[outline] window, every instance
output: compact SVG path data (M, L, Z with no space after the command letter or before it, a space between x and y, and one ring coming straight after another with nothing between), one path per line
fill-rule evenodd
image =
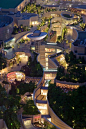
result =
M48 58L46 58L46 61L48 61Z
M46 66L48 66L48 63L46 63Z

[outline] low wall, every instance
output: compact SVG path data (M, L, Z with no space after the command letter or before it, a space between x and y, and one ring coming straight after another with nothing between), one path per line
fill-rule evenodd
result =
M66 88L77 89L79 86L86 85L86 82L82 83L77 83L79 82L75 83L71 82L61 81L56 79L53 81L57 84L55 85L58 86L62 88Z
M51 122L55 125L61 129L74 129L72 128L62 121L54 112L50 107L49 105L48 98L47 100L48 110L49 114L51 117Z

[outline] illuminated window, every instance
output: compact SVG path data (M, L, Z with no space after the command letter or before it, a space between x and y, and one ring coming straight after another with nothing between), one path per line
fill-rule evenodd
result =
M46 71L48 68L49 67L46 67Z
M48 58L46 58L46 61L48 61Z
M45 52L55 52L55 49L51 48L45 48Z
M48 63L46 63L46 66L48 66Z

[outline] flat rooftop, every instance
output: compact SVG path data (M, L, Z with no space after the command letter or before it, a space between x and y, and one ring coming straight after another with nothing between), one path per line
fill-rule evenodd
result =
M33 13L22 13L20 16L22 15L22 20L25 20L30 18L31 17L37 16L37 14Z
M86 9L86 5L78 5L78 6L74 8L85 9Z
M0 0L0 8L8 9L11 8L15 8L24 0Z
M82 32L78 32L78 36L77 40L74 41L76 42L73 42L74 46L83 45L85 45L86 47L86 32L84 31Z

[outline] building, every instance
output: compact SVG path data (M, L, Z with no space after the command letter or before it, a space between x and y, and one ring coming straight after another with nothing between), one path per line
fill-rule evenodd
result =
M0 40L4 40L3 41L10 39L8 38L11 38L11 35L13 31L13 25L14 27L13 18L12 17L3 15L0 15Z
M17 13L15 17L14 16L15 20L17 20L17 25L20 26L21 25L30 27L31 25L35 26L33 25L38 25L38 15L33 13L20 13L20 16L17 16Z
M78 36L76 40L71 44L71 49L76 56L77 58L82 57L84 57L85 61L86 59L86 31L82 32L78 32Z
M10 12L17 13L15 12L20 11L31 1L29 0L1 0L0 3L0 11L3 12Z

